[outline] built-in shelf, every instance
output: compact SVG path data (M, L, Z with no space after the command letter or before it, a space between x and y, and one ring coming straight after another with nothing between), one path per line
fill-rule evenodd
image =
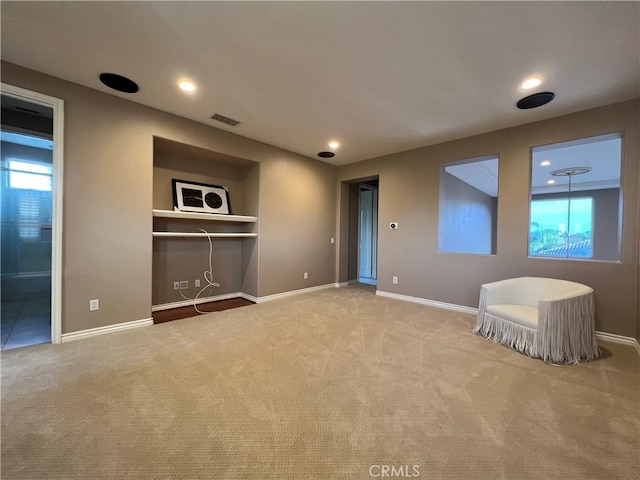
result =
M229 215L187 212L153 209L153 216L159 218L166 218L192 220L198 221L231 222L254 223L257 221L257 217L251 216ZM223 232L181 232L159 231L153 231L153 237L196 238L246 238L257 237L257 233L233 232L221 233Z
M206 233L202 232L200 233L178 232L156 232L154 231L152 235L155 237L196 237L227 238L243 238L258 237L257 233Z
M253 223L257 222L257 217L253 216L230 215L220 214L200 213L165 210L153 209L153 216L156 217L186 219L214 221L229 222L236 222Z
M172 289L175 281L201 277L203 271L212 270L213 279L222 287L216 291L222 295L238 292L245 292L253 297L257 297L258 273L258 250L260 238L259 225L260 162L242 158L184 143L153 136L153 188L150 205L152 214L150 231L153 257L152 268L152 305L166 305L184 301L183 294L190 298L194 297L198 291L193 283L189 283L190 290L182 291ZM178 179L188 183L226 186L228 190L229 210L184 207L192 212L179 211L174 205L175 197L173 182ZM203 136L199 141L207 143L216 143L206 141ZM228 211L234 213L230 215L221 213Z

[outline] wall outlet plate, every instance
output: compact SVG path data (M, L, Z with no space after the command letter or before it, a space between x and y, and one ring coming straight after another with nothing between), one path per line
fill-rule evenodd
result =
M180 288L180 282L173 282L173 286L174 290L179 290Z
M187 281L180 281L179 284L179 289L185 289L189 288L189 282Z
M93 299L89 301L91 302L90 303L89 307L90 311L95 311L99 310L99 299Z

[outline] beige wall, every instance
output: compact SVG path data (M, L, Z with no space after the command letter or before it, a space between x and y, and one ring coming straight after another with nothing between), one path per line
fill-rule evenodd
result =
M338 173L338 183L379 174L379 207L378 290L466 306L477 306L480 284L509 277L525 275L556 277L585 283L596 290L597 330L628 336L636 336L638 320L638 149L639 101L631 101L495 132L387 156L341 167ZM527 258L530 147L603 134L622 131L623 137L623 217L622 262L575 261ZM497 255L475 255L438 253L437 248L439 168L443 163L499 153L499 182ZM347 276L348 262L341 260L339 267L339 277L342 281ZM347 229L340 228L340 246L347 244ZM390 221L399 221L399 230L391 231L388 227ZM341 189L341 204L347 200L345 189ZM391 276L398 276L398 285L392 285Z
M260 163L244 182L241 213L258 215L258 240L241 244L241 278L233 280L247 293L263 296L347 279L348 238L344 215L349 188L342 183L379 175L378 289L462 305L477 306L479 284L516 275L552 276L586 283L595 288L598 330L629 336L640 336L639 260L638 227L640 215L638 152L638 101L632 101L337 168L290 152L130 102L126 100L3 62L1 81L65 100L65 164L63 274L63 333L150 317L152 298L152 231L154 137L159 137L231 157ZM624 219L621 262L569 261L527 258L529 148L536 146L614 132L624 133L623 173ZM496 153L500 155L497 255L472 255L437 253L438 175L442 163ZM100 312L88 312L88 300L100 297ZM341 233L336 245L329 243L338 225ZM389 221L400 222L398 231L388 230ZM391 285L391 276L399 276L399 285ZM303 272L309 272L309 280L303 280Z
M637 213L638 223L638 234L637 257L637 280L638 290L640 290L640 193L637 196L637 201L638 209ZM637 295L637 307L636 330L636 334L635 336L640 344L640 292ZM640 166L638 169L638 187L640 190ZM636 130L636 135L640 136L640 126L638 126ZM640 159L638 162L640 163Z
M152 228L154 136L219 153L224 156L260 162L260 167L249 180L259 191L259 199L243 194L242 207L249 215L257 207L259 241L243 257L245 277L239 279L242 285L261 296L335 282L334 249L329 240L335 233L336 168L296 154L198 123L155 110L111 95L3 62L2 82L60 98L65 101L63 276L63 309L62 332L66 333L151 317L152 298ZM88 312L89 299L100 298L100 311ZM303 270L309 272L309 280L303 280Z
M330 243L331 237L335 237L336 223L335 201L337 168L317 161L295 161L292 155L284 152L269 163L262 162L260 170L260 214L259 227L260 249L259 288L261 296L334 282L335 244ZM303 280L304 271L308 273L308 280Z
M443 167L440 172L439 189L439 230L438 249L445 252L457 252L490 254L495 253L497 206L496 199L449 173ZM468 234L473 231L473 235Z

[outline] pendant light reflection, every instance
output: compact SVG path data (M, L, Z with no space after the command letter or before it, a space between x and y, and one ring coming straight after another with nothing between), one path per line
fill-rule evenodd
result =
M570 167L568 168L560 169L552 171L551 175L558 177L568 177L568 201L567 216L566 239L566 252L565 258L569 258L569 254L571 243L571 211L572 189L572 181L574 176L586 174L591 171L591 167ZM546 183L552 183L550 181Z

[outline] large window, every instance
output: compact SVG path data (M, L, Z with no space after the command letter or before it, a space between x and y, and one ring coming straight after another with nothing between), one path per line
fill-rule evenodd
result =
M444 252L461 253L496 254L497 203L498 191L498 156L487 156L441 166L440 176L438 250Z
M575 259L620 260L621 207L620 188L621 137L615 134L532 148L531 202L530 208L529 255L535 257L549 257Z

